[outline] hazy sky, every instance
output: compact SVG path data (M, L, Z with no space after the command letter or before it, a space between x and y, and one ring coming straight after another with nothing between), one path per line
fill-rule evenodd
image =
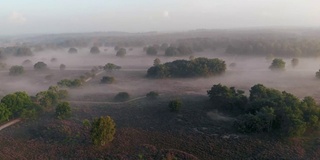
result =
M232 28L255 27L299 26L316 27L320 26L320 0L0 0L0 35L15 34L38 33L54 33L77 32L112 31L142 32L149 31L173 31L199 29Z

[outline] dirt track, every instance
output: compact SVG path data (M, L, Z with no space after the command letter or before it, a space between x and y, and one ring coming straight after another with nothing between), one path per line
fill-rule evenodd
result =
M20 117L19 119L15 119L8 122L0 126L0 131L8 127L17 123L21 121Z

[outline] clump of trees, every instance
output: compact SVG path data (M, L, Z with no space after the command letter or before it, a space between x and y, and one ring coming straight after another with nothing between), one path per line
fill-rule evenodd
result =
M282 59L276 58L272 61L272 63L269 68L269 69L274 70L284 70L285 68L285 64L286 64Z
M213 103L214 107L219 110L237 116L237 120L235 121L234 126L239 131L245 133L253 133L260 132L275 133L281 136L290 137L303 135L307 131L314 131L320 128L320 108L312 97L306 97L302 100L295 96L287 92L265 87L261 84L254 85L250 90L250 97L245 96L243 91L237 90L233 87L229 88L220 84L214 86L208 92L210 99Z
M69 103L67 102L60 102L57 106L55 112L56 117L59 119L63 119L67 118L71 116L71 108Z
M107 145L109 143L114 139L114 136L116 132L116 125L112 118L110 116L106 116L106 117L95 118L91 124L90 136L93 143L93 144L101 146Z
M148 99L153 100L158 98L159 94L158 92L152 91L148 93L147 92L146 96Z
M299 59L295 58L294 57L291 61L291 63L292 67L296 67L299 63Z
M129 100L130 96L129 93L125 92L120 92L114 97L114 101L122 102L125 101Z
M103 69L106 71L112 72L111 71L122 69L121 68L121 66L118 66L112 63L107 63L104 67L103 65Z
M170 101L168 105L171 112L178 112L182 106L182 101L178 99L177 99Z
M68 96L68 92L67 90L59 89L59 87L57 86L50 86L47 91L42 91L36 94L35 99L37 103L37 104L41 105L44 109L49 111L50 110L59 103L59 101L67 98Z
M124 57L126 54L126 49L125 48L121 48L117 51L116 56L120 57Z
M15 65L16 66L12 66L9 71L9 75L15 75L13 76L17 75L20 75L24 73L24 67L23 66L19 66Z
M100 81L101 83L106 84L111 84L115 82L115 78L113 77L107 76L103 76L103 77Z
M172 62L168 62L164 64L160 64L155 66L150 67L147 72L147 77L152 78L168 78L173 77L171 78L180 77L203 77L217 75L224 73L226 69L226 65L224 61L216 58L214 59L201 58L197 58L191 61L183 60L177 60Z
M72 54L77 53L78 53L78 50L76 48L72 47L70 49L69 47L68 53Z
M68 79L64 79L58 82L57 83L58 86L61 87L75 88L79 87L83 85L83 82L79 79L70 80Z
M95 54L99 54L100 53L100 49L96 46L93 46L92 48L91 46L90 53Z
M34 64L34 69L36 70L40 70L38 71L43 70L47 70L48 68L46 63L42 62L38 62Z

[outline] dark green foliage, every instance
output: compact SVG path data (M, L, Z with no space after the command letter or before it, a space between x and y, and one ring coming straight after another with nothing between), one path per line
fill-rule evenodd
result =
M56 117L60 119L64 119L70 117L71 115L71 108L69 103L67 102L60 102L57 106L55 111Z
M68 51L68 53L73 54L74 53L78 53L78 50L77 49L72 47L72 49L71 47Z
M106 76L104 76L101 80L100 82L104 84L111 84L115 82L115 81L114 77Z
M211 76L221 74L226 70L226 67L225 62L219 59L195 58L197 59L191 60L193 61L182 60L178 60L155 66L149 68L147 72L147 77L151 78L155 78L182 77L200 77Z
M291 63L292 67L296 67L299 63L299 59L295 58L294 57L291 61Z
M17 75L20 75L24 73L24 67L23 66L19 66L15 65L17 66L12 66L9 71L9 75L15 75L13 76Z
M159 95L159 93L154 91L152 91L146 94L146 96L147 98L152 100L157 99L157 98Z
M168 56L176 56L180 55L179 51L177 50L178 49L172 46L171 46L167 48L165 52L165 55Z
M120 102L129 100L130 96L127 92L119 92L114 98L115 101L120 101Z
M3 121L8 121L10 117L12 114L12 113L9 109L4 103L0 103L0 123L5 122Z
M171 112L178 112L182 106L182 101L178 99L174 100L173 100L169 102L169 105L168 105Z
M126 49L125 48L121 48L117 51L116 56L120 57L124 57L126 54Z
M97 46L93 46L92 48L91 46L90 53L95 54L99 54L100 52L99 48Z
M146 51L147 55L153 55L151 56L157 55L157 51L158 52L156 48L157 47L151 46L149 46Z
M285 69L285 65L286 63L281 59L275 58L272 62L271 66L269 68L272 70L284 70Z
M59 100L64 99L68 97L68 92L65 90L61 90L56 86L50 86L48 90L46 91L42 91L36 94L36 100L40 105L48 110L52 109L55 106L59 103Z
M33 102L32 102L30 97L29 96L26 92L14 92L16 93L6 95L6 96L1 99L1 103L8 107L9 111L11 112L14 117L18 117L20 116L22 111L33 105Z
M68 79L64 79L58 82L57 83L58 86L61 87L76 88L82 86L83 82L79 79L70 80Z
M111 142L114 138L115 133L116 131L116 127L115 123L111 117L109 116L105 117L95 118L91 125L90 135L92 140L93 144L101 146L103 146Z
M103 65L103 69L106 71L112 71L121 69L121 66L118 66L112 63L107 63L104 67Z
M287 137L300 136L304 134L306 130L313 131L319 129L320 123L319 119L320 115L320 108L312 97L306 97L302 100L291 94L284 91L283 92L270 88L268 88L260 84L255 85L251 87L249 101L246 103L240 103L236 105L232 103L237 101L239 96L246 97L242 94L237 94L234 89L219 85L215 85L208 93L210 98L217 109L231 113L230 110L230 105L234 108L240 108L242 112L238 112L240 115L235 122L234 125L240 132L248 133L257 132L270 132L277 133L278 135Z
M43 62L36 62L38 63L34 64L34 69L37 70L44 70L48 69L47 66L48 65Z

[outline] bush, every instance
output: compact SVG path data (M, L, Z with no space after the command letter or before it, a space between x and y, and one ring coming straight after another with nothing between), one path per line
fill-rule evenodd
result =
M99 54L100 52L99 48L97 46L93 46L90 50L90 53L95 54Z
M178 112L182 106L182 101L177 99L175 100L173 100L169 102L169 108L171 112Z
M126 49L125 48L121 48L117 51L116 56L120 57L124 57L126 54Z
M82 82L80 79L68 80L70 79L64 79L58 82L57 83L58 86L61 87L76 88L82 86L83 83Z
M127 92L119 92L114 98L115 101L120 101L121 102L129 100L130 96Z
M104 76L101 80L100 82L104 84L111 84L115 82L115 81L114 77Z
M43 62L36 62L38 63L34 64L34 69L37 70L44 70L48 69L47 66L48 65Z
M114 138L114 136L116 131L116 127L115 123L111 117L109 116L105 117L95 118L91 125L90 135L93 143L96 145L98 145L103 146L111 142Z
M160 94L154 91L152 91L148 93L147 92L146 97L149 99L153 99L151 100L156 99L157 99L157 98L159 95Z
M274 70L284 70L285 69L285 65L286 63L281 59L275 58L272 62L272 63L269 68L269 69Z
M74 53L78 53L78 50L77 49L72 47L72 49L71 47L68 51L68 53L73 54Z
M24 67L22 66L13 66L10 68L9 75L20 75L24 73Z
M67 102L62 102L58 104L55 111L56 117L60 119L64 119L70 117L71 115L71 108L69 103Z

